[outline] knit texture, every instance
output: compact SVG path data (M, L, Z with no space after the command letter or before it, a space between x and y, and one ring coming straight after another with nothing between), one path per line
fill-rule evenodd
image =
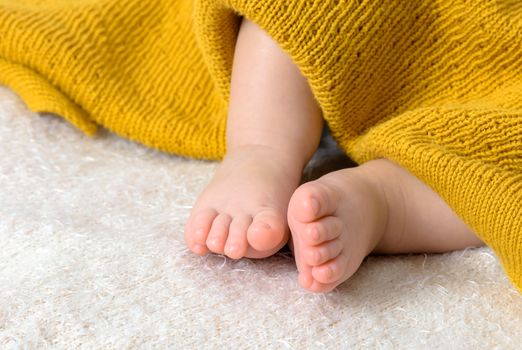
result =
M241 15L249 18L268 32L293 59L307 79L335 138L344 150L359 163L383 156L399 163L434 189L453 209L497 253L511 281L522 291L522 2L510 0L429 0L400 1L330 0L314 1L248 0L120 0L36 1L0 0L0 81L14 89L34 111L55 112L91 135L99 124L121 135L161 150L195 158L220 159L225 151L225 124L233 52Z

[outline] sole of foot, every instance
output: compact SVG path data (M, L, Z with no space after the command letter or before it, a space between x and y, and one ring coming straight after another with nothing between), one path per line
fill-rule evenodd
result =
M386 196L378 178L373 175L371 162L366 165L332 172L314 181L306 183L299 187L291 198L288 211L288 220L292 235L292 245L299 273L298 283L305 289L315 292L329 292L352 276L365 258L375 247L385 231L388 214L388 206Z

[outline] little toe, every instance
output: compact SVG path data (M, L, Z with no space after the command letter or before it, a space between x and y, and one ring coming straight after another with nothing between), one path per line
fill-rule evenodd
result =
M333 214L337 208L337 195L334 189L324 184L323 181L313 181L302 185L296 190L291 198L289 206L289 214L293 216L296 220L307 223L314 221L327 215Z
M214 253L223 254L226 241L227 241L230 223L231 223L231 217L227 214L219 214L214 220L207 238L206 243L207 247Z
M310 289L314 283L314 279L311 272L311 268L310 267L305 271L300 271L298 277L298 283L305 289L310 290Z
M225 246L224 251L227 256L233 259L239 259L245 256L248 250L247 233L248 228L252 221L252 217L245 215L241 215L233 219L230 225L228 237Z
M328 284L335 283L339 284L343 282L351 276L355 270L355 268L351 273L348 270L348 258L345 253L341 253L335 258L319 266L315 266L312 270L312 274L315 280L320 283L324 284Z
M343 225L342 221L338 218L333 216L327 216L318 221L307 224L303 232L302 238L304 242L308 245L314 246L337 238L341 235L342 231Z
M214 220L218 214L215 209L208 208L203 210L198 211L192 214L187 224L187 234L191 236L193 242L199 244L205 244L208 234L211 228L212 224Z
M327 262L337 257L342 252L343 248L343 244L340 239L336 239L326 242L317 246L311 246L304 248L304 262L311 266L318 266Z
M198 211L191 215L185 227L185 240L189 248L195 253L201 255L208 253L208 250L206 246L206 241L213 222L218 214L215 210L210 208L204 210Z
M247 239L250 246L254 249L261 252L268 251L283 245L288 236L285 222L282 216L272 209L267 209L260 212L254 216L252 223L248 229L247 234Z
M335 282L331 283L321 283L313 279L312 278L312 282L308 288L306 288L307 290L318 293L324 293L329 292L336 288L336 287L340 284Z

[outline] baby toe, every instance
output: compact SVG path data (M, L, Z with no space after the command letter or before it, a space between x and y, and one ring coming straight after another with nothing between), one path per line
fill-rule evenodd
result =
M246 215L242 215L234 218L230 225L228 237L225 246L224 251L227 256L233 259L239 259L245 256L248 250L247 233L248 228L252 221L251 217Z
M311 272L311 267L308 267L304 270L299 272L298 279L298 281L299 285L305 289L310 290L314 283L314 279Z
M306 225L302 239L307 244L313 246L338 238L341 234L343 225L341 220L339 218L332 216L327 216L327 217L312 223Z
M340 284L335 282L331 283L323 283L316 281L318 280L313 279L312 282L308 288L305 288L308 290L312 292L319 293L325 293L331 291L337 287Z
M218 214L214 209L208 209L197 211L191 215L185 227L185 240L189 248L195 253L201 255L208 253L208 250L206 246L206 241L214 220Z
M207 248L214 253L223 254L225 245L228 237L229 228L231 221L231 217L227 214L220 214L214 219L206 241Z
M343 245L341 241L336 239L317 246L313 246L305 248L306 253L305 256L305 263L312 266L318 266L329 261L333 259L339 255L343 249Z
M284 244L288 235L286 227L286 223L282 216L274 210L270 209L266 209L255 215L251 224L247 231L247 240L250 246L255 250L260 252L272 250Z
M290 201L289 208L289 214L293 216L296 220L307 223L314 221L323 217L334 213L337 208L337 196L334 190L319 180L303 184L295 191Z
M339 284L345 281L351 274L347 275L348 259L345 254L342 253L333 259L319 266L313 267L312 272L314 279L320 283L327 284L335 283Z

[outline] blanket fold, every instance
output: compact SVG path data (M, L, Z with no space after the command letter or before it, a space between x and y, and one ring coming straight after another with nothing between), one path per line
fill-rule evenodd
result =
M359 163L384 156L403 166L435 190L470 227L495 251L511 281L522 291L522 3L508 0L487 1L443 0L327 0L315 1L257 0L90 0L37 2L25 0L0 0L0 82L16 90L32 110L57 113L90 135L100 125L128 138L164 151L195 158L220 159L225 152L225 126L233 52L241 16L254 21L276 40L291 57L308 81L334 137L343 149Z

